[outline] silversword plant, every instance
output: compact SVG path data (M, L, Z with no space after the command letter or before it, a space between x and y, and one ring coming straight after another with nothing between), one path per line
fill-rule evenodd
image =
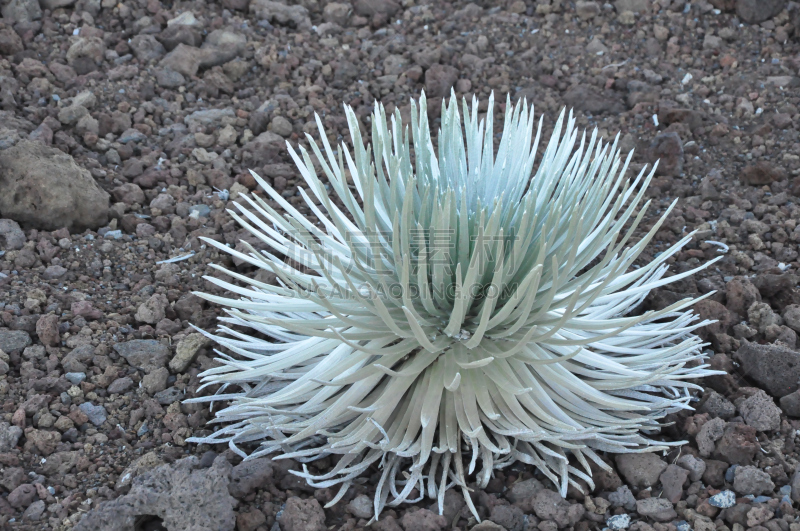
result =
M417 106L412 101L410 129L376 103L371 122L371 146L365 146L356 114L345 106L354 152L341 143L334 151L318 118L321 146L308 136L318 167L304 148L288 149L309 189L298 191L314 217L308 218L254 173L272 203L246 194L231 216L272 250L240 252L209 239L207 243L279 278L276 286L227 270L232 281L206 277L232 294L232 298L197 294L229 308L214 339L228 351L218 351L220 365L202 373L204 385L218 385L216 394L195 400L226 402L214 421L225 425L214 434L194 442L227 443L239 454L244 443L261 443L251 455L292 458L304 463L333 455L332 468L315 475L305 466L296 473L318 489L340 485L334 504L361 475L379 472L373 511L430 496L442 509L445 490L459 488L475 515L468 491L486 486L494 471L520 461L538 468L563 494L578 477L592 487L590 461L607 468L596 452L656 451L666 444L651 439L665 414L688 407L695 379L714 373L703 364L702 341L692 332L704 324L687 309L697 300L684 299L661 310L628 315L652 290L693 274L694 270L664 278L668 261L693 237L690 233L644 266L633 265L675 204L644 235L636 232L650 202L639 208L654 171L628 179L617 147L577 132L574 118L562 112L540 161L535 161L542 128L525 102L508 106L496 156L492 98L485 119L480 119L477 101L463 103L463 124L455 95L443 106L437 149L433 148L424 93Z

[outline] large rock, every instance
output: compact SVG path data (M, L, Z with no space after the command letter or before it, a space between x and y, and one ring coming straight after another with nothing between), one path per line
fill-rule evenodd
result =
M131 366L143 369L147 372L150 372L166 365L167 360L170 353L170 348L156 340L132 340L127 342L115 344L113 348L120 356L126 359Z
M114 500L102 503L83 517L74 528L75 531L133 531L138 528L137 521L143 516L156 516L163 521L163 527L170 530L217 531L233 531L235 524L233 508L235 501L228 492L229 477L231 465L220 455L210 468L199 468L199 458L189 457L168 465L162 465L133 479L130 493Z
M554 491L543 489L535 493L531 501L531 506L537 517L543 520L553 520L559 528L562 528L574 526L583 516L585 512L583 505L577 504L571 504Z
M743 344L734 355L734 359L741 365L741 369L747 377L771 395L775 397L783 397L798 390L798 381L800 381L800 353L794 350L778 344L761 344L748 342L743 340Z
M0 329L0 350L8 354L20 352L32 343L32 341L29 334L22 330L10 330L2 328L4 329Z
M683 161L684 157L683 144L678 133L672 132L658 134L645 151L645 155L652 164L658 161L657 174L676 177L680 176L683 171Z
M458 70L454 67L450 65L444 65L437 63L432 65L425 73L425 84L427 96L431 98L436 97L443 97L447 96L458 79Z
M3 6L2 11L2 16L8 24L13 24L19 22L30 22L42 18L42 10L37 0L12 0Z
M193 333L188 335L177 344L175 355L169 363L169 368L174 372L179 373L186 370L198 354L201 349L206 347L211 344L211 340L204 335L199 333Z
M734 490L741 495L754 495L771 494L775 486L768 474L757 467L753 466L740 466L736 468L734 475Z
M0 219L0 250L17 250L22 249L26 241L26 237L19 224L12 220L8 219Z
M98 186L88 171L78 166L70 155L37 142L26 140L0 153L0 217L13 219L25 228L33 228L50 231L65 227L79 230L99 228L108 222L109 195Z
M624 105L618 99L602 93L590 85L580 84L569 89L563 96L564 101L567 106L582 111L594 114L615 113L619 113L625 110Z
M391 17L400 10L401 7L399 3L393 0L355 0L353 7L356 14L365 17L371 17L377 14Z
M786 0L736 0L736 11L738 16L745 22L753 24L757 24L765 21L775 16L781 12L786 5Z
M677 514L673 507L673 505L669 500L662 498L651 498L640 499L636 503L636 509L639 515L646 518L650 518L658 522L668 522L676 518Z
M68 64L76 70L77 74L82 75L96 70L98 66L102 61L106 50L104 42L100 37L93 36L91 37L81 37L74 41L67 52L66 57Z
M667 466L667 464L653 453L631 453L617 455L615 459L619 473L628 483L638 488L644 488L655 486L658 482L660 476Z
M739 406L739 410L746 424L753 427L758 431L772 431L780 428L781 420L780 415L781 411L775 404L773 399L762 390L758 389L756 393L743 401Z
M290 27L303 30L311 30L311 24L308 9L300 5L285 5L276 1L266 0L252 0L249 7L250 12L255 14L260 19L265 19L271 23Z
M298 497L289 497L286 502L285 507L280 520L280 529L284 531L324 531L327 529L325 525L325 515L323 510L318 501L314 498L302 499Z

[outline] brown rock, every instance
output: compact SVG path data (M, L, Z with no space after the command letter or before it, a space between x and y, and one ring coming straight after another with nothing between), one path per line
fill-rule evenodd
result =
M683 160L684 154L682 141L678 133L672 132L658 134L645 151L646 158L652 163L658 162L658 167L655 174L677 177L681 175L683 171Z
M8 501L11 506L20 509L25 508L35 500L37 496L37 491L35 486L31 484L22 484L15 488L8 496Z
M573 526L582 518L585 512L583 505L575 504L571 504L554 491L544 489L537 492L533 497L531 503L533 510L538 518L545 520L551 520L555 522L559 528L563 528Z
M227 492L230 465L225 458L219 456L210 468L199 468L199 459L195 457L186 458L167 465L162 465L142 473L134 479L129 493L110 501L104 502L84 516L73 529L77 531L134 531L143 528L136 524L142 515L158 516L163 522L163 527L170 530L209 529L224 531L233 531L236 522L233 508L235 501Z
M452 88L458 79L458 70L453 66L436 63L432 65L425 73L425 79L426 95L428 98L445 97L449 95Z
M630 453L630 454L618 454L615 459L619 473L629 484L639 488L646 488L656 485L662 472L666 469L667 464L653 453Z
M61 441L61 434L56 431L48 431L34 429L25 433L26 441L23 449L27 452L31 452L46 456L54 452L57 446Z
M71 229L97 229L108 222L109 195L98 186L87 170L78 166L70 156L57 149L32 141L22 141L15 146L0 152L0 215L17 221L24 227L45 230L54 230L64 227Z
M258 528L266 523L266 517L263 512L256 508L252 508L246 512L241 512L237 514L236 519L237 531L254 531Z
M756 452L759 446L756 436L756 431L753 427L740 423L729 423L726 427L722 438L717 442L713 457L731 464L747 465L751 465Z
M0 54L5 55L13 55L20 52L24 49L23 42L17 33L11 27L0 28Z
M304 499L295 496L287 499L282 516L280 520L280 526L283 531L326 531L324 511L318 501L314 498Z
M746 316L748 308L755 302L761 302L761 294L748 278L744 277L736 277L730 281L726 285L727 309L740 316Z
M658 522L668 522L676 518L677 514L673 507L673 505L669 500L662 498L654 498L652 497L639 500L636 503L636 509L639 515L652 519Z
M60 342L60 333L58 328L59 320L58 316L54 314L46 314L48 315L43 315L37 320L36 329L37 335L42 343L47 346L57 346Z
M595 114L616 113L624 111L624 106L621 101L612 96L600 92L595 88L589 85L581 84L569 89L564 95L564 101L567 106L583 111Z
M741 171L740 180L743 184L754 186L759 186L771 184L772 182L786 180L786 173L785 169L766 161L759 161L752 165L748 166Z

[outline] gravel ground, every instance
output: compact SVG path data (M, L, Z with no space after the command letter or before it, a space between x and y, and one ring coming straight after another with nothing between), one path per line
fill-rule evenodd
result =
M0 525L3 529L321 531L325 529L571 531L601 529L647 531L800 531L795 505L800 501L800 458L794 445L800 428L800 300L798 269L800 170L800 5L782 0L619 0L615 1L507 0L450 3L436 0L357 0L353 2L240 0L182 2L90 0L12 0L1 7L0 34L0 211L0 294ZM715 293L696 306L701 316L719 321L701 332L710 344L712 365L728 374L707 379L695 411L673 416L663 438L690 441L666 455L607 456L615 472L596 472L596 490L585 495L572 488L565 501L530 467L517 465L497 473L486 490L472 493L483 523L477 524L458 493L448 493L442 517L430 500L385 511L379 521L369 524L375 477L367 477L330 510L322 508L335 492L311 489L287 471L299 464L265 459L244 462L227 448L188 444L186 438L208 434L209 409L180 402L197 394L199 373L214 364L212 348L190 325L211 329L220 311L190 294L194 290L216 291L202 276L218 274L208 264L221 263L247 275L252 269L202 244L202 235L235 246L254 239L239 229L226 210L239 194L256 188L248 169L256 171L302 212L298 175L286 154L285 142L302 143L318 112L332 142L348 137L341 103L352 105L366 130L375 98L407 118L410 99L425 89L434 110L453 87L458 95L480 97L485 112L489 93L495 91L495 113L504 111L506 98L527 97L545 117L546 136L563 106L574 107L578 123L635 150L634 171L661 158L650 193L653 217L679 197L678 206L641 259L643 264L689 231L698 230L693 242L669 262L676 274L723 254L712 268L650 295L644 308L661 308L689 294Z

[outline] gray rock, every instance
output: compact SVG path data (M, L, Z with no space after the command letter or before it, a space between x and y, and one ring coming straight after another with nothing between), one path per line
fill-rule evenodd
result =
M85 372L67 372L64 376L71 384L77 386L87 378Z
M129 364L134 367L143 369L147 372L165 366L170 354L170 348L159 341L155 340L133 340L127 342L115 344L113 348L120 356L126 359Z
M222 119L227 117L231 118L235 118L235 114L234 109L229 107L224 109L211 109L195 111L184 118L185 124L191 129L200 126L205 126L214 125L220 123Z
M734 490L738 493L744 495L753 495L770 494L774 491L775 486L769 475L757 467L753 466L740 466L736 468L734 476Z
M401 8L400 3L395 0L355 0L353 3L353 7L356 14L364 17L371 18L376 14L385 15L388 17L394 16Z
M244 35L222 29L218 29L211 32L207 37L201 48L202 56L201 54L200 68L208 68L224 64L242 55L245 51L247 39Z
M775 404L772 398L767 395L764 391L759 389L756 393L739 404L739 410L746 424L750 425L759 431L771 431L779 429L781 423L780 410Z
M123 377L115 380L107 387L107 392L111 394L121 394L126 392L134 387L134 383L132 379L128 377Z
M134 478L129 493L116 499L102 503L95 509L85 514L75 527L74 531L135 531L138 516L153 515L161 518L166 529L187 529L210 531L233 531L235 524L234 505L237 501L228 494L229 477L231 466L223 456L218 457L211 468L198 468L199 460L194 455L171 464L159 466Z
M639 515L652 519L658 522L668 522L678 517L673 505L669 500L662 498L651 498L640 499L636 503L636 509Z
M800 353L779 344L761 344L749 342L742 340L742 345L734 355L734 360L741 364L742 370L763 389L774 397L783 397L797 390L800 379Z
M800 466L797 466L791 480L791 497L792 501L796 502L800 502ZM2 428L0 428L0 437L2 433Z
M18 223L10 219L0 219L0 250L18 250L22 248L26 242L26 237L24 233L21 229Z
M96 426L102 425L107 420L107 412L104 406L100 405L95 405L89 402L84 402L78 408L86 414L90 422Z
M6 217L16 220L23 228L36 228L42 230L55 230L65 227L72 229L96 229L108 223L109 195L99 187L88 171L78 166L71 156L58 149L47 146L39 142L24 140L11 148L0 152L0 211Z
M514 505L502 505L498 504L493 507L490 514L489 519L499 525L504 529L508 531L523 531L526 520L526 516L522 509Z
M786 5L786 0L736 0L736 13L743 21L752 24L758 24L767 20L777 15L783 10Z
M506 498L513 503L521 502L530 498L539 491L545 488L543 484L537 479L532 478L527 480L522 481L512 484L508 491L504 494Z
M2 7L2 15L6 22L11 25L17 22L29 22L41 19L42 15L42 10L37 0L12 0Z
M710 420L703 425L696 437L696 441L701 457L709 457L715 449L715 444L719 439L723 437L725 431L726 423L722 418L716 418Z
M0 350L9 354L11 353L20 352L32 343L31 338L27 332L20 330L16 330L0 329Z
M799 390L780 398L779 402L781 408L786 415L793 417L800 417L800 390Z
M269 0L251 0L249 7L250 12L255 14L260 19L264 19L273 24L287 26L303 30L307 30L311 29L311 23L308 9L300 5L285 5L281 3Z
M32 521L39 521L44 513L46 506L45 501L41 500L32 502L23 513L22 520L27 522Z
M627 485L622 485L615 491L609 494L608 501L615 507L623 507L629 511L635 509L636 500L630 489Z
M575 504L571 504L554 491L543 489L535 494L531 501L531 505L537 517L543 520L553 520L560 528L573 526L582 518L585 512L585 508L581 505Z
M785 307L783 315L783 319L786 325L796 332L800 332L800 305L793 304ZM2 232L1 228L0 232Z
M20 509L28 507L36 497L37 492L35 486L29 483L24 483L15 488L7 497L7 502L13 507Z
M660 476L667 466L667 464L653 453L632 453L628 454L620 454L615 457L618 471L623 478L630 484L638 488L644 488L655 486L658 482Z
M133 37L130 41L130 46L134 54L138 60L144 63L159 59L165 55L166 51L164 47L153 35L147 34L140 34Z
M153 396L166 389L166 383L169 376L169 371L164 367L160 367L154 370L153 370L144 376L141 381L141 386L149 395Z
M175 402L179 401L183 398L183 394L180 390L173 386L166 389L155 394L154 397L161 405L169 405Z
M707 413L713 418L720 418L727 420L734 416L736 412L735 406L726 398L712 389L708 394L703 403L697 410L701 413Z
M689 479L693 482L701 479L707 467L704 461L692 455L687 454L680 457L677 462L677 465L685 469L689 472Z
M58 279L64 276L68 271L67 269L62 266L58 265L50 265L44 270L43 277L47 280L53 280Z
M174 71L184 76L191 77L196 75L200 67L204 53L198 48L179 43L176 47L165 56L159 63L160 67Z
M228 489L231 495L237 498L243 498L258 488L263 487L272 480L273 474L273 467L271 459L264 457L260 458L246 460L236 466L232 469Z
M158 85L164 88L177 88L185 84L185 77L180 73L168 68L158 68L154 72Z
M65 371L69 373L86 373L88 369L86 364L88 363L94 355L94 347L89 344L85 345L80 345L74 349L61 360L61 364Z
M124 131L120 135L118 139L119 142L124 144L132 142L143 142L147 138L139 129L131 128Z
M651 0L616 0L614 3L615 10L619 13L626 11L646 13L651 9Z
M373 500L368 496L361 494L349 502L347 506L348 511L357 518L370 519L373 515L374 511L373 506Z
M660 477L660 481L663 488L661 496L667 499L672 503L676 503L680 500L683 493L683 487L688 478L689 473L686 469L674 464L669 464Z
M6 422L0 422L0 453L10 452L12 449L16 448L18 442L23 433L23 430L17 426L11 425Z
M317 500L313 498L304 499L294 496L287 499L283 512L279 521L281 531L326 531L324 511ZM417 512L427 511L424 508ZM410 528L404 526L405 530Z

